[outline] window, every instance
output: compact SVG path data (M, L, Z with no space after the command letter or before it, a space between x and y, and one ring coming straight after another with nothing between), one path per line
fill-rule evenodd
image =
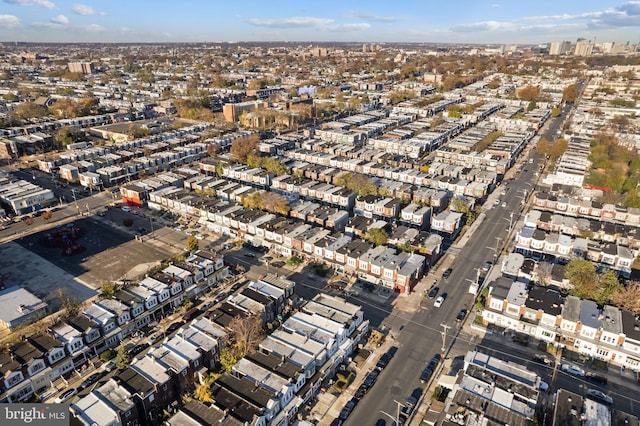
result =
M149 402L153 402L155 399L155 394L153 393L151 393L148 398L149 400Z

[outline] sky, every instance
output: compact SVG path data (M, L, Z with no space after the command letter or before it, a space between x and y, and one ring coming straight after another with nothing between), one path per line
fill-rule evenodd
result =
M179 1L157 0L86 0L82 3L62 0L0 0L0 41L57 42L224 42L247 41L300 42L327 41L360 42L479 43L512 44L536 44L584 38L597 42L636 43L640 42L640 1L582 0L437 0L241 0L183 0Z

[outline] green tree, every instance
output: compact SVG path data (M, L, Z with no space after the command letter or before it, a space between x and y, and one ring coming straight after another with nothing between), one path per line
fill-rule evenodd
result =
M197 249L198 247L198 243L199 243L198 239L193 236L189 236L186 243L186 250L190 252L191 252Z
M387 232L383 229L379 228L374 228L367 231L364 236L364 240L378 246L382 245L386 245L389 237Z
M231 372L233 367L245 354L241 353L238 348L234 345L224 347L220 352L219 360L221 369L229 374Z
M567 265L565 269L565 278L567 278L575 288L576 292L582 293L583 289L594 290L596 281L596 269L594 265L591 261L582 259L572 259ZM577 294L574 295L581 297Z
M121 370L126 368L130 365L131 361L131 357L125 345L121 343L118 348L116 356L116 361L115 363L117 368Z

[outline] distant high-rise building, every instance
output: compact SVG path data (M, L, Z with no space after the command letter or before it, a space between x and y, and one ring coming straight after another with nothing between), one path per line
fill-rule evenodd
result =
M561 55L569 53L571 50L571 42L569 41L561 41L557 42L552 42L550 45L549 51L549 55Z
M593 48L593 44L588 40L582 39L578 39L575 46L574 55L577 56L589 56L592 54Z
M84 62L69 62L68 65L69 71L74 73L91 74L95 71L93 63L89 62L88 63Z

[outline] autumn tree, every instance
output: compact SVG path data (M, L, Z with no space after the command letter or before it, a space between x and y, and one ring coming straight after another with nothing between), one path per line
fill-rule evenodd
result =
M82 308L82 302L76 299L75 297L69 296L65 293L63 289L57 288L57 294L59 299L65 312L65 317L73 317L79 314Z
M238 138L232 142L230 150L230 155L232 159L240 163L245 164L249 155L257 153L257 149L259 142L259 138L257 134L253 134L247 137Z
M612 304L622 309L631 311L640 314L640 282L635 281L627 284L627 286L613 293L610 300Z
M380 228L372 228L365 233L363 237L364 240L378 246L387 244L389 238L388 234L384 229Z
M47 114L47 110L44 106L37 104L33 102L26 102L19 104L15 107L14 112L16 116L23 120L35 118L41 118Z
M194 393L194 399L204 403L210 404L214 402L211 388L212 384L216 381L219 376L219 374L211 372L205 379L204 382L197 387Z
M243 358L245 354L240 351L237 346L233 345L228 345L223 348L220 352L219 361L221 369L227 373L231 373L233 367L239 360Z
M577 88L575 84L571 84L564 89L563 92L562 100L566 102L573 103L577 98Z
M198 239L193 236L189 236L186 242L186 250L190 252L191 252L197 249L198 247L198 243L199 243Z
M537 100L540 94L540 88L535 86L528 85L518 90L517 93L518 96L521 100L529 102Z
M229 339L242 355L242 356L256 349L258 345L264 338L264 330L259 316L253 315L251 316L236 316L231 322L228 327L230 331Z

